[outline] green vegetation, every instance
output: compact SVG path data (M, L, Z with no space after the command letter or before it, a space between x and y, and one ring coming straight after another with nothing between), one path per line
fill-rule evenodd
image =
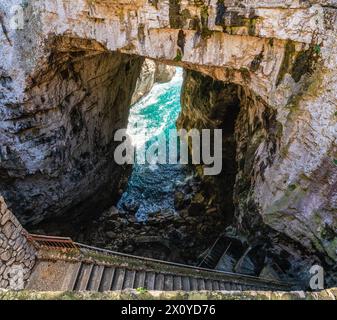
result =
M292 191L296 190L297 186L294 184L290 184L292 185L288 185L290 186L288 187L290 191Z
M211 36L212 32L208 27L209 14L208 11L208 5L203 5L200 12L201 20L201 27L202 25L201 34L202 38L205 39L209 38Z
M137 293L142 294L144 294L148 292L148 290L142 287L136 289Z
M277 80L277 86L281 83L287 73L289 73L295 81L295 82L299 82L301 80L303 75L312 74L316 68L317 63L320 57L321 49L320 45L311 45L308 50L296 51L295 42L290 40L286 43L284 56Z
M316 54L320 54L321 52L321 46L317 44L314 46L314 50Z
M183 57L182 53L180 49L177 49L177 53L175 58L174 59L175 62L179 62L182 61L182 57Z
M183 24L181 14L181 0L170 0L169 3L169 14L170 24L171 28L178 29L182 28L183 26Z
M286 42L284 57L282 63L278 76L277 83L275 84L279 85L282 81L284 78L284 77L288 72L290 67L292 63L292 59L295 53L295 45L293 41L290 40Z

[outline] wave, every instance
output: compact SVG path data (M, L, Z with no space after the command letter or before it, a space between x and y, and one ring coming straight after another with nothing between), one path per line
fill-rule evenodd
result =
M145 221L150 214L167 212L171 213L174 212L174 191L176 186L184 183L187 175L185 166L181 165L160 164L148 165L135 164L126 190L118 204L119 209L129 211L131 207L134 212L135 210L136 218L140 221ZM155 140L159 136L167 133L172 129L176 128L176 121L181 110L180 98L183 79L183 69L177 68L176 76L168 83L160 84L155 84L150 93L131 108L130 112L129 123L127 131L131 138L133 145L139 148L147 148L148 143Z

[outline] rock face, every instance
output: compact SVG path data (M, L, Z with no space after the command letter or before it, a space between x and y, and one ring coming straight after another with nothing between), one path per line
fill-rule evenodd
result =
M153 87L155 83L163 83L171 81L175 73L175 67L169 66L149 59L145 59L142 68L141 72L137 81L136 87L133 95L131 104L133 105L150 92Z
M310 252L318 252L328 264L336 265L337 234L336 204L337 200L336 112L337 80L337 45L336 41L337 5L335 0L313 1L255 1L212 0L208 2L183 0L157 1L134 0L102 1L79 0L70 5L68 1L37 1L3 0L0 5L2 29L0 33L0 96L0 132L1 136L0 189L23 221L37 221L46 216L64 213L104 190L115 190L121 174L111 162L111 135L114 129L125 124L133 90L140 71L142 56L202 73L226 84L212 89L216 94L228 92L240 107L234 134L228 141L228 148L232 149L236 144L236 157L230 156L230 161L237 171L233 188L233 173L229 172L234 201L232 210L238 227L249 229L259 220L264 225L303 245ZM11 29L11 5L23 5L27 24L23 30ZM194 114L196 118L209 118L209 105ZM187 83L196 77L188 76Z
M156 62L156 66L155 81L157 83L165 83L171 81L174 76L176 73L176 68L159 62Z
M0 196L0 288L4 289L8 288L15 289L23 289L24 282L29 278L31 271L34 266L36 257L36 249L28 242L26 237L27 233L22 227L15 217L7 207L3 197Z
M85 214L99 207L109 206L118 197L118 193L126 179L128 170L114 163L114 149L118 142L114 142L114 134L116 130L127 126L128 112L131 98L142 63L143 59L119 54L106 53L97 42L55 39L50 45L55 48L48 57L47 65L40 64L42 71L35 73L31 81L27 80L26 94L22 104L2 99L1 117L3 125L1 129L1 172L0 189L11 204L12 209L18 213L22 223L36 223L47 218L49 213L54 218L70 209L75 214ZM14 84L8 79L8 93L12 93Z

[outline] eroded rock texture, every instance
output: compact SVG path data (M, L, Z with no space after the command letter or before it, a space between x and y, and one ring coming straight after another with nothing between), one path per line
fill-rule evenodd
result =
M134 104L149 93L153 87L155 83L163 83L171 81L175 73L175 67L169 66L146 58L142 66L141 72L138 78L135 90L133 94L131 104Z
M227 258L223 256L224 262L219 268L226 271L246 273L251 271L253 275L259 275L264 268L273 270L282 278L285 274L294 276L298 279L303 276L302 280L306 282L309 275L308 268L316 263L326 263L326 258L313 255L300 242L296 242L283 232L274 228L263 221L263 214L254 197L255 187L259 178L265 181L265 168L272 164L277 154L282 133L282 126L276 119L277 112L252 92L236 84L227 84L194 71L186 71L182 95L182 111L177 124L179 128L216 129L222 129L222 144L223 150L221 175L215 176L204 176L204 165L197 166L197 170L203 182L203 189L209 199L225 216L225 220L229 226L226 233L230 237L226 246ZM232 265L228 261L228 257L236 262Z
M114 51L151 58L199 72L225 83L220 89L225 91L237 90L240 110L237 120L241 127L235 130L237 174L233 191L235 215L238 226L248 227L256 220L302 245L310 252L317 252L331 267L336 264L337 235L336 202L337 161L336 148L337 45L336 40L337 4L335 0L313 1L234 1L230 0L218 1L151 1L139 0L97 1L79 0L73 3L66 1L32 1L25 5L26 28L22 30L10 29L10 6L24 3L19 0L5 0L0 3L3 27L0 33L1 107L1 190L24 221L37 221L47 212L51 216L79 204L85 199L92 199L101 187L106 188L107 177L120 178L109 161L111 135L116 123L124 124L141 63L140 58L108 53ZM63 50L53 56L55 39L62 39L61 43L85 42L74 51L60 43L55 46ZM65 61L64 68L57 65L58 61ZM195 113L201 119L210 116Z
M49 45L50 53L32 76L26 79L25 95L22 101L10 101L2 99L3 105L1 111L2 122L1 133L1 173L0 188L23 223L35 223L49 217L54 218L70 210L76 214L89 214L93 211L109 206L118 196L127 175L128 169L116 165L114 161L114 150L118 142L114 142L114 134L116 130L127 126L128 112L131 99L143 59L106 51L100 44L85 40L55 38ZM8 79L8 91L12 92L13 83Z

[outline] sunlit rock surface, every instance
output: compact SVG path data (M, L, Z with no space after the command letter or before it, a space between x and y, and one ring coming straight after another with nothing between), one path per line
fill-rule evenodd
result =
M215 79L240 86L240 98L246 111L240 115L241 128L237 133L237 161L240 169L236 178L235 213L237 224L244 228L249 228L249 220L259 218L264 224L323 256L327 263L336 264L337 231L337 161L336 148L337 44L336 40L337 18L337 2L333 0L319 1L215 1L172 1L119 0L37 1L5 0L0 3L1 20L0 44L0 190L23 221L34 222L56 214L63 214L80 205L90 208L83 200L90 199L101 204L94 195L103 195L108 190L115 194L121 174L111 161L113 130L126 124L129 107L142 62L142 56L201 72ZM23 30L10 29L10 9L12 5L23 5L26 24ZM110 53L117 50L132 56ZM239 191L238 187L241 182L247 189Z
M175 74L175 67L166 65L146 58L142 66L141 72L137 81L136 87L134 92L132 98L131 104L133 105L150 92L153 87L155 83L165 83L171 81Z

